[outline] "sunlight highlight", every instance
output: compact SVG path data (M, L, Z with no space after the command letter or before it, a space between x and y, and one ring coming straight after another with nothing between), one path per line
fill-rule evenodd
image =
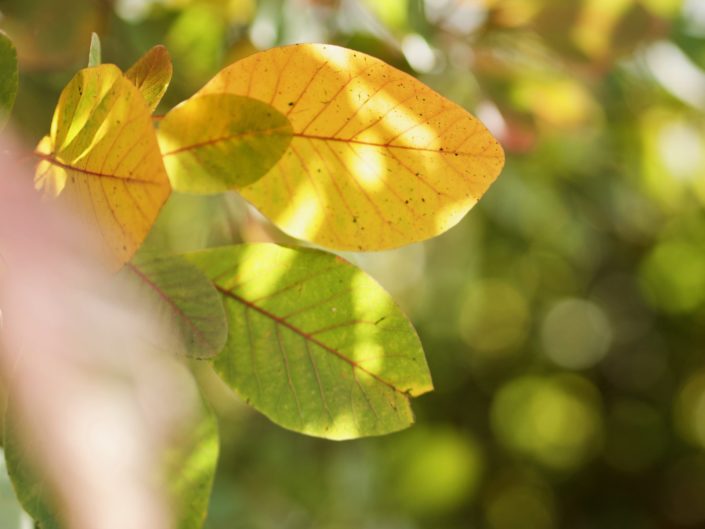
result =
M276 217L276 224L287 225L287 231L294 236L304 239L309 239L315 236L323 221L325 204L321 203L320 199L315 190L311 185L302 184L298 189L296 194L290 204L281 214Z
M255 299L266 296L275 291L287 270L292 266L297 254L293 252L281 252L275 246L254 244L252 245L243 245L242 258L238 260L239 264L237 275L242 285L238 289L243 296L249 299Z
M335 46L324 46L326 45L318 47L311 47L309 52L313 55L318 57L324 63L328 63L336 68L344 71L353 68L350 60L350 56L346 49Z
M377 191L385 188L383 179L386 167L385 159L380 152L380 148L375 146L363 145L353 145L348 150L347 161L347 165L353 168L353 173L362 186L369 191Z

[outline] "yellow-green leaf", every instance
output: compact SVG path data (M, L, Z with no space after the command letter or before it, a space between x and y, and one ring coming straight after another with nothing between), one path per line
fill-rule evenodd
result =
M171 191L152 124L149 110L140 92L114 65L107 64L81 70L63 90L56 108L51 127L51 134L42 140L35 151L42 160L38 165L35 178L36 186L66 202L97 232L107 262L117 268L129 260L142 243Z
M269 105L252 98L227 94L209 94L192 98L173 109L164 117L159 128L159 139L167 172L175 190L183 192L214 193L245 186L261 178L278 161L289 145L292 137L292 130L288 119Z
M99 66L102 61L102 48L100 39L98 35L94 31L91 35L91 40L89 52L88 63L88 67L92 67Z
M197 252L186 256L213 281L223 297L229 322L229 337L224 350L214 359L214 367L224 381L262 413L281 426L306 434L334 439L345 439L390 433L409 426L414 421L409 399L432 390L431 379L419 339L411 324L387 293L367 275L339 257L319 250L287 248L271 244L246 244Z
M219 455L219 435L217 418L207 403L203 401L199 415L184 428L181 436L165 454L168 485L175 522L174 529L200 529L205 522Z
M126 277L137 278L141 303L150 303L153 313L171 329L169 342L160 344L163 349L200 359L213 357L221 351L225 343L227 334L227 324L223 304L218 293L208 279L200 270L180 256L158 256L138 257L126 265L123 271Z
M269 104L289 118L294 135L286 152L268 174L238 191L288 234L334 249L369 250L390 248L433 237L455 225L486 191L502 169L504 158L502 148L482 124L469 113L410 76L369 55L331 45L303 44L272 49L246 58L224 69L196 95L231 94L251 97Z
M0 130L4 127L14 103L18 85L18 73L17 56L15 48L11 40L5 34L0 31Z
M168 87L172 77L173 70L171 58L166 48L162 45L157 45L144 54L124 75L141 91L151 111L155 110L166 91Z

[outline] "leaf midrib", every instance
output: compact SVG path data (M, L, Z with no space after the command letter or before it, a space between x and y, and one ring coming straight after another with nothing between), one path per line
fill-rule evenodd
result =
M389 143L382 143L368 142L360 140L315 135L298 132L292 132L290 136L304 139L351 144L382 148L408 150L416 152L430 152L442 155L463 156L470 156L482 158L498 158L493 155L488 155L483 152L475 153L451 150L447 150L440 148L428 148L405 145L397 145ZM220 137L184 146L162 154L163 157L174 155L223 142L235 140L248 137L260 136L271 136L280 131L284 131L286 127L278 127L278 128L242 133Z
M162 182L155 181L126 176L117 175L95 171L62 162L52 155L49 155L35 151L33 154L42 160L67 170L101 178L105 178L137 183L142 184L159 186L163 185Z
M272 320L277 324L286 328L303 338L307 341L320 347L329 353L332 354L352 367L361 371L380 383L388 387L394 391L406 397L408 396L406 392L399 389L395 385L376 374L366 369L357 362L345 355L341 352L315 338L312 334L307 332L288 322L275 314L232 292L216 284L215 287L221 294L251 309Z
M195 336L197 336L201 342L207 346L212 350L215 350L215 346L210 342L203 332L192 320L175 302L164 290L153 281L136 265L132 263L127 263L126 267L132 271L141 280L149 287L154 290L157 295L174 310L175 313L189 325L193 329Z

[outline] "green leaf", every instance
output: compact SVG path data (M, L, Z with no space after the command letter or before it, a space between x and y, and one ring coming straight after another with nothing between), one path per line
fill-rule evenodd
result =
M198 421L185 430L186 435L180 439L166 455L167 475L171 478L168 485L171 496L173 513L177 522L174 526L178 529L200 529L205 521L219 454L219 440L217 419L210 407L204 402Z
M7 470L5 461L4 450L0 449L0 519L8 528L17 529L21 529L21 525L22 519L25 515L20 503L16 498Z
M12 408L8 407L5 417L4 426L4 445L6 466L18 500L24 509L38 524L41 529L62 529L53 513L55 512L54 502L47 485L41 477L34 464L28 457L33 446L20 444L17 428L17 424Z
M279 160L291 141L292 131L289 121L284 115L267 104L248 97L225 94L211 94L190 99L170 111L160 123L158 135L166 169L174 189L181 192L214 193L251 184L263 176Z
M100 65L102 61L101 41L98 35L94 31L91 35L91 42L89 52L88 67L95 67Z
M305 434L335 439L345 439L390 433L409 426L414 421L409 399L431 390L432 384L420 342L413 327L389 295L367 275L339 257L318 250L286 248L271 244L247 244L197 252L186 256L207 274L224 298L229 324L228 344L214 362L214 367L224 381L256 408L277 424Z
M172 78L173 68L170 56L166 48L162 44L152 48L139 59L124 75L141 91L151 111L155 110L166 91Z
M162 257L136 258L126 266L123 273L137 278L144 298L151 300L154 307L152 313L160 316L176 329L174 344L163 344L165 348L196 358L209 358L219 353L224 346L227 336L227 324L223 304L218 293L205 275L196 267L180 256L160 256Z
M16 50L11 40L5 34L0 31L0 130L4 127L14 104L18 86L18 71Z

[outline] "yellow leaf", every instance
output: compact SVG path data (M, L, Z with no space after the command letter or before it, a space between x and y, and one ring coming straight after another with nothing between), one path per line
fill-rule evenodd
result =
M251 98L227 94L208 94L192 98L171 110L160 123L158 137L168 175L175 190L180 192L215 193L242 187L259 179L279 160L291 141L292 130L288 119L269 105Z
M167 89L172 77L173 69L171 59L166 47L159 45L152 48L139 59L124 75L141 91L151 111L155 110Z
M50 136L45 137L36 148L37 155L42 159L37 168L35 179L36 186L64 201L99 234L106 260L116 269L129 260L142 243L171 191L151 121L150 112L141 94L116 66L107 64L79 71L62 92L53 117Z
M224 69L196 95L231 94L251 97L271 105L290 119L293 135L288 149L268 174L238 191L288 234L331 248L345 250L373 250L391 248L433 237L454 226L479 199L498 175L504 163L503 150L485 127L469 113L410 76L368 55L331 45L303 44L272 49L246 58Z

